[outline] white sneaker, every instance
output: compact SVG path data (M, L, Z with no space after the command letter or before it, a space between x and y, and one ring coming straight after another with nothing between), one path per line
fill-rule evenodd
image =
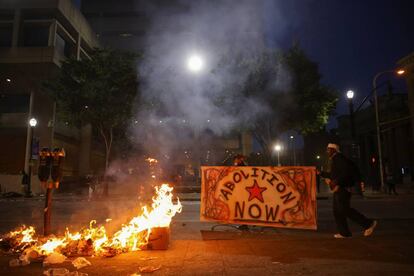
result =
M378 221L374 220L371 226L364 231L364 236L366 237L370 236L373 232L376 226L377 226L377 222Z
M339 239L349 238L351 237L341 235L340 233L336 233L338 234L334 234L334 238Z

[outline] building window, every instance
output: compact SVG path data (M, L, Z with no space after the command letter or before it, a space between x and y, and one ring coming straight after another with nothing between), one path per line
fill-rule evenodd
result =
M59 56L63 57L65 56L65 52L66 42L58 33L56 36L55 46L55 50L58 52Z
M8 24L4 25L0 25L0 47L11 47L12 43L12 38L13 28L11 24Z
M23 46L30 47L43 47L48 46L49 30L49 26L47 25L26 25L24 26L23 39Z
M69 42L58 33L56 36L56 41L55 48L58 53L61 57L68 58L72 56L74 56L75 51L75 47L73 43Z

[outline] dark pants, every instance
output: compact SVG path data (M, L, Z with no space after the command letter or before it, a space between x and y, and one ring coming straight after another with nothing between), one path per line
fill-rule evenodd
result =
M395 184L392 180L388 180L390 181L387 180L388 190L389 195L390 194L392 193L396 195L397 194Z
M360 225L363 229L367 229L372 225L373 221L367 218L356 210L350 207L351 194L347 189L341 188L336 192L334 192L333 197L333 211L337 228L340 234L344 236L353 236L348 227L347 218L348 218Z

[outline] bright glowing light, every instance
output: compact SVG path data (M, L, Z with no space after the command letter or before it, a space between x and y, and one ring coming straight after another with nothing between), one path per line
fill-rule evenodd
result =
M318 155L317 154L316 159L320 159L320 155Z
M403 69L399 69L397 72L398 75L403 75L405 72L405 70Z
M290 139L294 139L294 136L292 135L291 134Z
M35 127L37 124L37 120L35 118L31 118L29 121L29 125L32 127Z
M346 95L348 99L353 99L354 96L354 92L352 90L348 90L350 91L347 91Z
M193 55L191 56L190 56L187 62L188 69L193 72L198 72L202 69L203 65L203 61L201 57L197 55Z
M158 163L158 160L154 158L148 157L150 158L145 159L145 161L149 162L150 166L152 164L154 164Z
M283 147L279 144L276 144L274 147L275 151L280 152L282 148Z
M68 243L69 242L65 240L60 238L52 238L48 240L47 241L47 242L40 246L40 252L43 254L48 255L55 251L58 247L67 245Z
M10 78L6 78L6 82L11 82L11 79Z

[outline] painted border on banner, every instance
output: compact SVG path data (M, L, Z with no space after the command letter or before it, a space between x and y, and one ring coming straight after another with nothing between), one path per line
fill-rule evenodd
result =
M297 166L293 167L266 167L244 166L201 166L202 174L200 221L214 221L222 223L255 225L286 228L317 229L316 177L316 167Z

